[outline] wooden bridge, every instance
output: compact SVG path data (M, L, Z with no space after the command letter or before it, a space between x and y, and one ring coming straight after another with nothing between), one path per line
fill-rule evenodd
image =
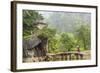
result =
M49 59L53 61L59 60L63 61L64 60L80 60L81 59L82 61L84 54L80 52L65 52L63 53L51 54L48 53L47 56L47 60L49 60Z
M33 56L33 60L34 62L39 61L39 62L46 61L60 61L73 60L82 60L84 55L84 53L78 52L61 52L63 53L50 54L52 53L47 53L46 56L34 57Z

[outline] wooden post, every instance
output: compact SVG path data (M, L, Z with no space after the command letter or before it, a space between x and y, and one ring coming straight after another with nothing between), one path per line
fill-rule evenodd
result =
M68 60L68 54L66 54L65 59L66 60Z
M71 60L71 52L69 55L69 60Z
M83 54L80 54L80 58L83 59Z
M76 59L78 60L79 59L78 52L76 55Z

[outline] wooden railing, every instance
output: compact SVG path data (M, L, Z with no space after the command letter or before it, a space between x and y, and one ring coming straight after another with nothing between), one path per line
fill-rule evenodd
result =
M55 61L58 60L56 61L62 60L60 61L65 60L82 60L84 55L83 53L79 52L64 52L66 53L62 53L52 54L48 53L47 56L46 60L51 61Z
M61 52L63 53L58 53L54 54L50 53L47 53L46 56L34 57L33 58L34 63L35 62L40 61L38 62L47 61L61 61L74 60L81 60L85 58L83 58L84 54L85 53L77 52Z

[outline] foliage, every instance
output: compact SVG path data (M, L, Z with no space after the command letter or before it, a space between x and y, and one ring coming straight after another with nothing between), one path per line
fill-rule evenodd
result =
M70 37L72 36L67 33L63 33L61 36L61 41L63 45L63 47L65 50L66 51L71 51L74 46L74 42L72 37Z
M34 28L35 24L34 26L35 21L39 20L43 20L43 16L37 12L32 10L23 10L23 36L27 36L31 34L31 31L33 31L37 30L35 26Z
M58 40L55 38L51 38L53 39L49 41L49 52L54 53L55 51L55 54L58 50Z
M90 35L91 35L89 26L85 25L80 25L76 30L76 35L78 42L76 43L80 43L81 46L85 48L83 49L89 49L90 48L90 44L91 40L90 42L91 38Z
M81 46L79 47L81 48L79 49L86 50L90 48L91 41L90 41L91 39L90 34L91 36L90 29L90 25L87 24L82 22L83 21L79 18L81 20L77 20L78 23L79 21L79 23L71 25L69 26L69 23L67 25L66 19L70 17L65 17L64 19L65 14L64 13L62 17L58 17L61 16L56 14L56 17L61 18L58 20L56 19L52 20L54 19L50 19L54 22L51 23L53 23L52 25L56 27L50 27L48 26L40 30L35 27L34 23L38 20L42 20L44 19L43 15L38 12L39 11L29 10L23 10L23 37L26 38L30 38L31 35L32 37L31 32L34 32L35 35L35 33L38 34L38 37L47 38L48 40L48 49L49 51L47 52L52 53L65 52L70 51L74 51L77 45ZM71 28L71 31L69 27L71 27L71 26L75 26L75 29L73 29ZM58 29L57 22L59 26L59 27ZM72 20L68 21L71 22L71 21ZM66 24L64 23L65 21L66 23ZM63 20L60 20L61 19ZM54 25L55 24L57 25ZM63 25L60 25L61 24ZM61 32L58 32L59 31Z
M48 47L49 45L49 52L54 53L56 53L61 52L60 47L61 49L61 44L62 44L60 40L60 37L55 35L55 36L50 39L49 42Z
M41 30L39 30L39 36L46 37L49 39L51 39L54 35L55 37L56 31L55 29L48 28L44 28Z

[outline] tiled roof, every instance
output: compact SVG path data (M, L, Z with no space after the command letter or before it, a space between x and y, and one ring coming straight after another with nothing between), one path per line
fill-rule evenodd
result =
M40 42L41 44L41 40L37 37L33 37L27 40L23 40L23 48L26 49L31 49L38 45Z

